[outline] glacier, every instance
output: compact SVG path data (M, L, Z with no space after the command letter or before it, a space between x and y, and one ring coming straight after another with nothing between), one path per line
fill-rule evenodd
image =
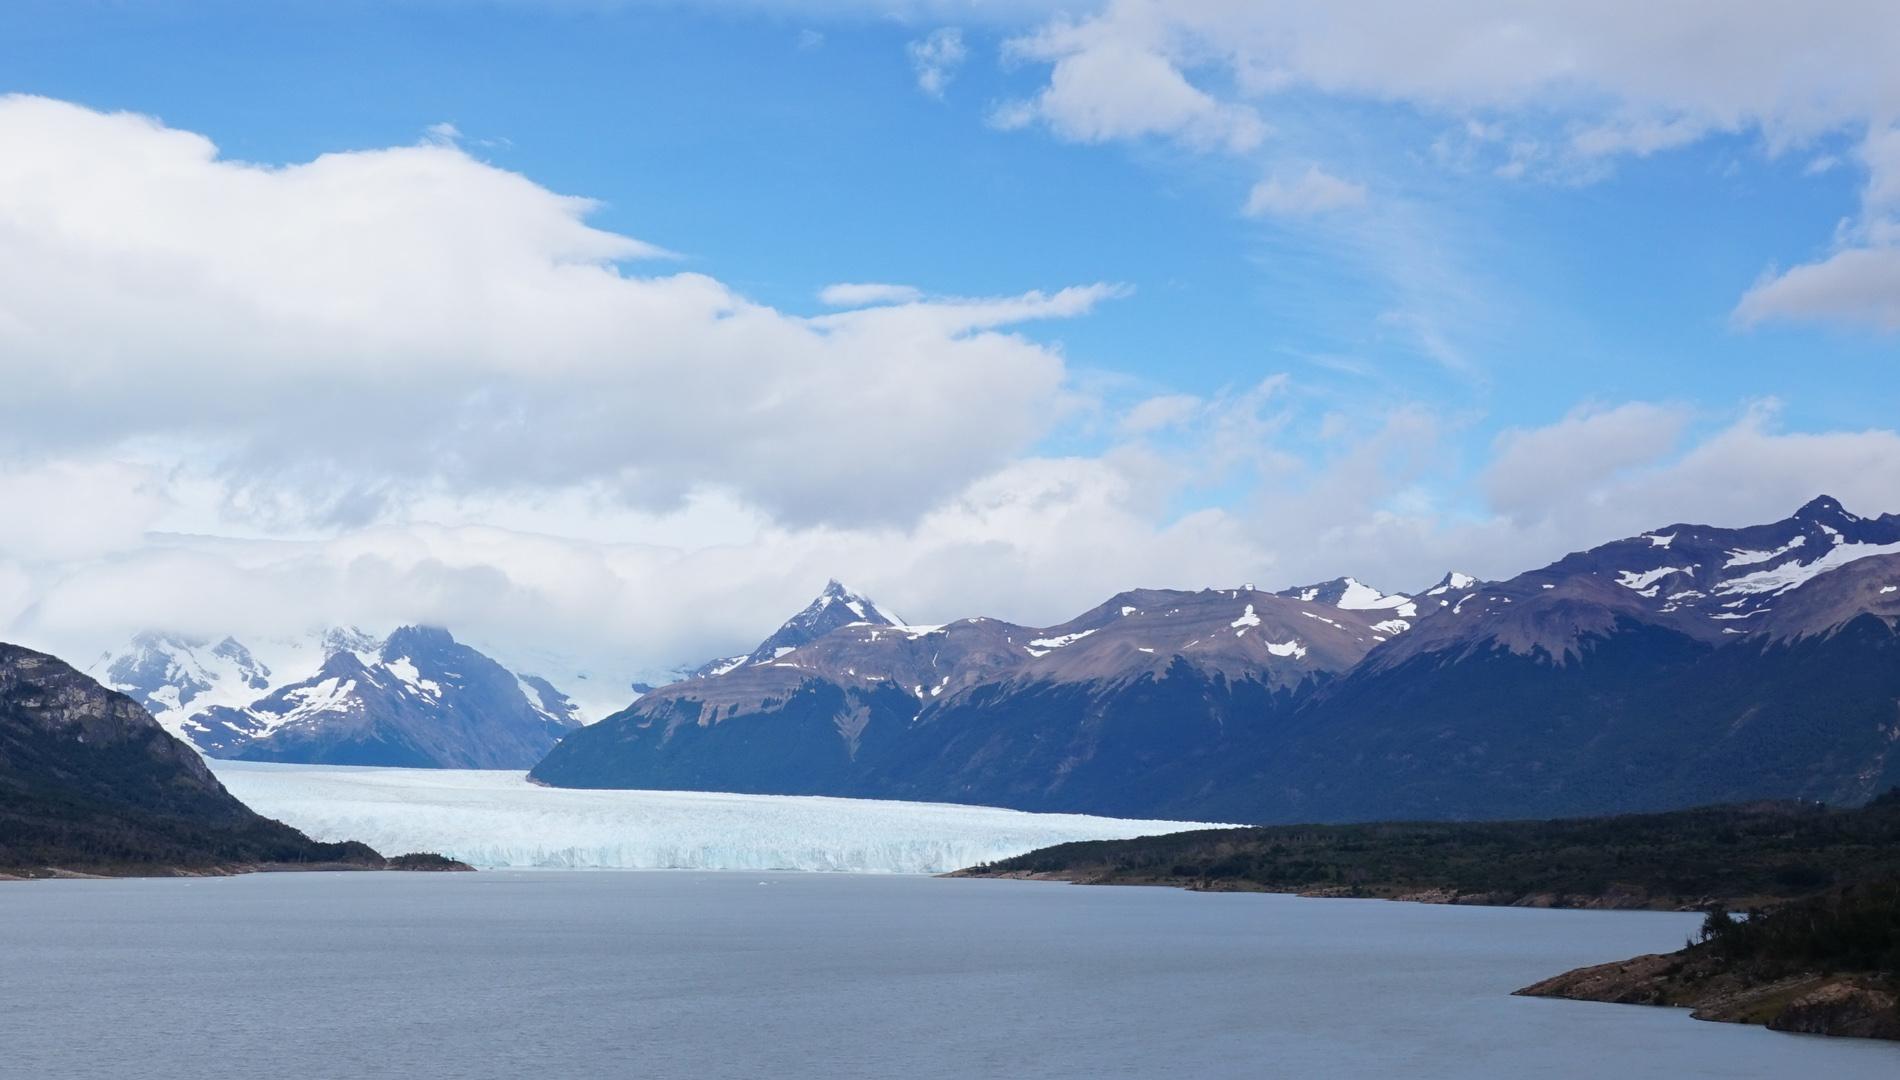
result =
M431 850L485 869L618 869L791 870L913 874L941 873L1070 841L1125 838L1223 826L1210 823L1123 819L1076 814L1032 813L991 807L805 796L781 796L675 791L564 789L531 784L523 772L300 765L216 760L208 763L230 792L264 816L277 818L322 841L359 840L387 854Z

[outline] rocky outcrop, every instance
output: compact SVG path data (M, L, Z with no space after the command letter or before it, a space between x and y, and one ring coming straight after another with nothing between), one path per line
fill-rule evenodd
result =
M1900 1039L1900 1002L1889 979L1871 974L1807 972L1767 979L1728 966L1703 946L1670 954L1653 954L1574 970L1516 991L1518 995L1623 1004L1657 1005L1691 1009L1691 1017L1706 1021L1760 1024L1776 1030L1813 1034L1890 1039Z

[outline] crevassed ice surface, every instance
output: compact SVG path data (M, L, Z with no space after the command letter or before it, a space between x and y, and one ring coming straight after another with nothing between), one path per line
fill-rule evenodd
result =
M988 807L817 797L684 792L558 789L528 783L523 772L378 768L213 761L212 768L231 792L254 809L324 841L359 840L387 854L432 850L483 868L540 868L798 870L891 873L940 873L1069 841L1136 837L1218 826L1200 823L1032 813Z

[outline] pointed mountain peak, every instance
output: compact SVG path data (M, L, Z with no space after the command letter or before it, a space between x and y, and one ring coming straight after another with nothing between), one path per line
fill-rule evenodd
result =
M783 625L781 629L791 628L836 606L849 613L851 617L837 625L843 625L847 622L868 622L881 625L902 625L902 620L880 608L869 598L850 589L834 577L808 606Z
M453 647L458 644L447 629L437 626L419 624L400 627L392 633L382 646L382 656L389 657L407 655L416 651L430 651Z
M857 623L894 626L904 625L903 621L865 596L851 590L838 580L831 579L815 599L802 610L784 623L751 653L743 657L732 657L710 662L695 671L695 675L717 676L744 666L771 662L842 627Z
M1478 579L1472 575L1457 571L1449 571L1439 581L1423 594L1429 596L1439 596L1444 594L1469 588L1477 583Z
M1820 495L1811 500L1798 509L1793 516L1796 520L1833 522L1842 520L1857 521L1860 519L1846 510L1839 501L1828 495Z
M1345 576L1317 584L1294 587L1276 592L1276 596L1351 610L1398 608L1409 604L1410 598L1400 594L1387 594L1350 576Z

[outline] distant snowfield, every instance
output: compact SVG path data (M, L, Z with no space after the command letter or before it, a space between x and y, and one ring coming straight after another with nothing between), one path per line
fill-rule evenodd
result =
M1136 837L1218 826L1202 823L1122 819L1070 814L1041 814L974 806L830 798L659 791L610 791L545 788L528 783L522 772L293 765L208 761L230 792L260 813L283 821L322 841L359 840L387 854L432 850L482 868L796 870L878 873L940 873L1069 841Z

